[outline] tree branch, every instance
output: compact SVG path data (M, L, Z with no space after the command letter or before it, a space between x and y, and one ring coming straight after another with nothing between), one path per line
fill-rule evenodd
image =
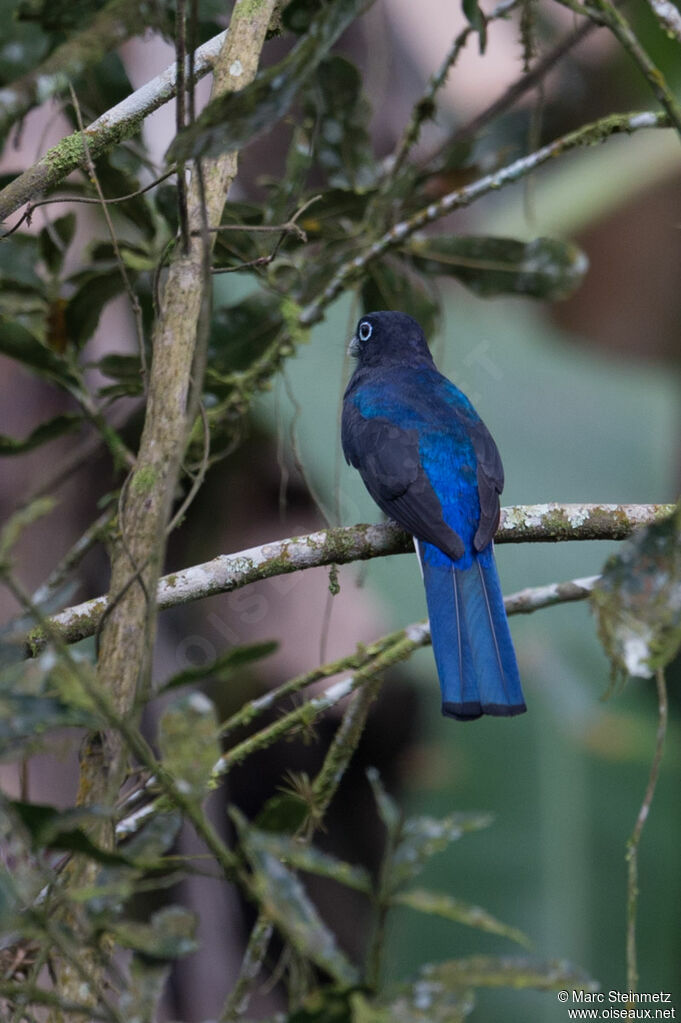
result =
M681 110L664 77L642 46L636 34L625 17L610 0L591 0L591 4L580 4L572 0L556 0L574 12L588 17L594 21L609 28L620 44L638 66L648 83L653 93L667 113L670 123L676 127L677 132L681 135Z
M338 564L408 552L413 549L412 538L393 523L371 525L362 524L319 531L306 536L283 539L229 555L220 555L212 560L163 577L158 586L158 608L164 609L240 588L255 581L323 565ZM635 505L543 504L504 508L495 541L499 543L548 542L580 540L619 540L629 536L633 530L672 513L674 505ZM49 619L50 624L65 642L72 643L94 634L107 605L107 597L99 597L67 609ZM25 641L27 656L34 656L44 648L46 642L44 630L36 627Z
M658 701L658 723L655 748L644 798L638 813L633 832L628 840L626 849L627 871L627 941L626 945L627 989L632 992L636 992L638 988L638 971L636 937L636 927L639 889L638 888L638 850L643 829L649 814L659 775L664 749L668 719L668 703L666 683L663 667L658 667L656 674Z
M85 137L90 154L93 159L112 146L138 133L146 117L174 97L177 91L177 66L173 64L94 121L81 132L76 132L64 138L31 167L21 174L0 191L0 222L47 189L54 186L86 162ZM222 32L198 48L194 56L194 80L197 81L213 70L213 65L225 42L227 32ZM134 18L139 24L139 4L134 4Z
M484 195L518 181L542 165L575 148L597 144L613 135L633 132L643 128L670 127L672 122L666 113L654 112L642 112L607 116L573 131L495 171L478 179L469 185L451 192L394 226L363 252L341 265L320 296L302 310L298 321L306 328L320 321L327 306L358 277L362 276L368 264L388 251L399 246L416 231L458 209L467 206Z

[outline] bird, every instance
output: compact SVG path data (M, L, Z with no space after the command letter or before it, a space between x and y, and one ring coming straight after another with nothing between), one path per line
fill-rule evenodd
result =
M527 711L494 556L493 539L499 523L504 474L497 445L467 396L438 371L419 322L405 313L385 310L367 313L359 320L348 350L358 361L344 393L341 426L341 442L346 461L357 469L371 497L386 515L413 536L423 575L434 655L440 683L443 715L464 722L487 716L513 716Z

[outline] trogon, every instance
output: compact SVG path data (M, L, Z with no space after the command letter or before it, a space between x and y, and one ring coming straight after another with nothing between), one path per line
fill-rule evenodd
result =
M499 522L504 473L496 443L466 396L437 370L420 325L408 315L390 310L363 315L348 348L358 362L344 395L342 418L342 444L346 460L359 471L369 493L385 514L413 536L423 573L433 646L441 688L443 714L464 722L484 715L511 716L526 710L493 552L493 538Z

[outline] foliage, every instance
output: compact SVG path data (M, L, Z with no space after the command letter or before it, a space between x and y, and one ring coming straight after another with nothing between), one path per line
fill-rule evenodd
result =
M9 1020L30 1020L42 1005L53 1019L154 1020L172 963L198 949L195 916L167 893L200 866L174 854L182 822L191 823L224 881L237 885L258 911L242 974L225 1005L224 1020L242 1017L275 928L285 949L283 973L290 1001L287 1023L455 1023L474 1013L476 990L487 987L553 989L594 986L584 972L563 962L481 953L423 965L417 977L394 986L383 982L386 922L399 907L529 946L525 934L452 891L435 891L415 883L433 856L492 823L485 813L405 817L375 771L368 775L385 838L377 874L323 851L312 842L358 743L383 670L413 652L404 636L390 637L226 713L202 691L208 681L235 684L276 648L276 642L233 646L205 667L184 669L150 691L147 662L136 664L139 688L127 705L101 687L97 667L99 644L124 595L114 593L92 646L70 651L47 618L64 596L91 542L78 543L48 580L46 599L25 593L14 565L17 544L38 518L55 513L53 499L38 496L9 518L0 537L0 574L22 611L0 634L0 757L28 760L68 728L78 728L92 759L122 747L137 779L119 798L92 794L83 783L78 805L64 810L25 798L0 800L0 923L5 939L0 995ZM363 0L291 1L271 30L282 34L287 55L263 68L249 86L214 98L198 118L179 127L166 159L193 162L237 150L273 130L286 150L280 172L225 205L220 224L213 224L212 271L240 275L242 297L200 316L205 352L197 345L180 519L185 516L209 466L239 447L255 395L268 388L339 292L356 291L361 308L400 307L433 332L442 313L438 281L451 277L483 298L509 294L547 302L566 298L579 286L588 266L586 256L566 239L475 236L427 226L570 149L652 124L623 115L576 128L548 148L504 164L509 131L514 152L525 143L503 104L490 115L498 147L492 170L474 132L453 134L432 155L413 155L423 124L437 113L440 87L459 51L458 43L417 104L391 159L380 161L371 146L372 112L360 72L348 55L331 50L368 6ZM39 194L0 240L0 355L51 393L45 417L20 436L0 435L0 455L17 459L65 437L107 457L103 505L112 512L90 538L123 549L129 576L123 592L143 588L146 567L162 560L164 538L138 562L129 554L125 498L154 491L156 477L144 468L131 475L148 388L155 326L162 314L166 268L184 258L188 222L185 189L149 179L149 158L138 135L143 118L137 111L116 145L93 160L82 150L81 174ZM6 31L0 58L3 104L14 88L21 101L2 113L19 132L24 115L49 95L62 95L72 127L103 114L133 91L113 46L132 33L129 24L107 43L105 59L83 45L83 33L127 6L119 0L53 4L23 0L9 19L9 4L0 5ZM679 647L679 514L636 537L609 563L594 599L604 642L616 669L646 675L668 663ZM203 807L230 768L284 737L308 735L322 712L351 696L317 778L298 776L251 821L232 807L235 842L226 844ZM310 895L306 876L325 878L364 897L372 933L362 960L350 957ZM181 68L187 39L203 40L221 28L219 5L198 5L198 21L184 22L182 4L173 30L165 3L143 8L156 28L174 39ZM126 346L92 344L103 312L123 295L135 326ZM263 726L257 719L263 709L347 668L356 673ZM466 29L483 52L495 22L516 5L506 1L492 14L465 0ZM83 202L96 205L97 236L82 250L76 232ZM149 741L139 731L140 715L160 694L166 702ZM24 659L34 626L48 639L40 657ZM656 124L676 123L674 106L663 89ZM144 922L137 917L141 898L169 899ZM145 591L149 614L135 626L153 641L155 604ZM78 979L78 997L44 977L69 973ZM54 160L83 141L89 133L68 138L52 152ZM74 210L52 219L49 204L57 196ZM521 27L528 61L532 51L526 22ZM46 202L44 227L31 222ZM208 279L194 281L208 295ZM162 415L148 402L145 415Z

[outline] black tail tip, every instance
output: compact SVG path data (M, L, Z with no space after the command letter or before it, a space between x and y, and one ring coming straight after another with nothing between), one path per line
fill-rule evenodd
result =
M525 713L527 709L525 703L511 705L494 703L484 704L477 702L454 703L445 701L442 705L442 715L461 721L473 721L484 715L508 717Z

